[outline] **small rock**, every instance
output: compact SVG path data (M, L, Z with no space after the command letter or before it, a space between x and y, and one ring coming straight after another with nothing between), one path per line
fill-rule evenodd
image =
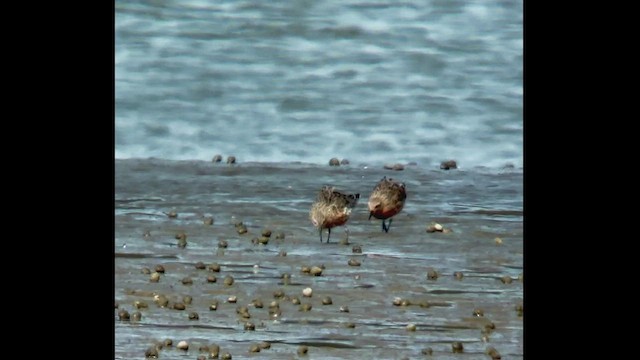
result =
M308 351L308 346L304 345L300 345L297 351L298 356L299 355L307 355Z
M463 344L460 342L456 341L451 344L453 353L462 353L463 351Z
M455 160L448 160L446 161L442 161L440 165L440 169L446 170L453 169L457 169L457 164Z

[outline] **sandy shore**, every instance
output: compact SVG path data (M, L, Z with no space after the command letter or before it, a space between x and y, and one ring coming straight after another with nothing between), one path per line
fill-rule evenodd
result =
M201 347L216 344L235 358L299 358L299 347L308 346L307 359L383 358L387 359L422 358L429 350L440 359L491 358L484 353L492 346L506 359L523 358L523 313L515 309L523 303L523 244L522 171L517 169L472 169L442 170L408 166L402 171L387 170L381 165L353 164L335 167L300 164L216 164L196 161L116 160L115 250L115 357L119 359L142 358L149 347L170 338L174 346L159 349L160 358L198 358ZM322 243L308 217L309 208L322 184L363 195L346 226L333 229L330 244ZM407 206L395 218L388 234L381 231L380 220L369 220L365 200L381 176L397 178L407 184ZM124 310L142 315L140 320L121 321L118 315ZM426 232L428 226L436 222L451 232ZM302 271L304 266L323 268L319 277ZM250 349L263 341L272 345L255 355ZM164 268L157 282L150 280L158 265ZM267 229L271 231L267 245L257 241ZM187 352L175 348L182 339L190 344ZM235 224L242 221L248 232L240 234ZM457 341L463 346L463 354L452 353ZM312 297L302 295L305 288L313 289ZM165 297L167 302L164 308L155 303ZM210 270L212 264L219 264L219 272ZM234 279L232 285L224 284L227 277ZM206 217L213 217L213 224L206 224ZM173 308L182 302L184 311ZM275 300L279 309L269 306Z

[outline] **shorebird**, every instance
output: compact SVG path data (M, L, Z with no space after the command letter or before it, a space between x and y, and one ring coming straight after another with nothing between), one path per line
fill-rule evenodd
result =
M328 232L327 244L329 241L332 227L344 225L348 220L352 210L357 204L360 194L345 194L335 190L334 187L327 186L323 186L317 196L316 200L311 207L309 217L314 226L318 228L321 242L322 242L322 230L326 228Z
M369 221L373 216L377 219L382 219L382 230L388 232L392 221L392 217L399 213L403 209L406 197L406 193L405 184L394 180L385 176L380 181L375 187L368 200L368 207L370 212ZM386 219L389 219L388 225L385 224Z

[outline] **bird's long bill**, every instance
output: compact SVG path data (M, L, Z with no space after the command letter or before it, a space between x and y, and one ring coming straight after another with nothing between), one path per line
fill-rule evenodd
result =
M373 212L370 212L369 221L373 215Z

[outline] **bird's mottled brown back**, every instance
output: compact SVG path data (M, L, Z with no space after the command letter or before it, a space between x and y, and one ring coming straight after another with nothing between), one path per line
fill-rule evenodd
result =
M405 201L407 196L405 184L394 180L385 176L374 188L369 198L368 206L372 216L381 219L385 219L393 216L400 212L404 206Z
M359 194L345 194L340 192L329 186L324 186L318 194L316 200L312 206L310 212L310 218L314 225L321 228L330 228L336 226L343 225L348 219L352 208L356 206L359 198Z

